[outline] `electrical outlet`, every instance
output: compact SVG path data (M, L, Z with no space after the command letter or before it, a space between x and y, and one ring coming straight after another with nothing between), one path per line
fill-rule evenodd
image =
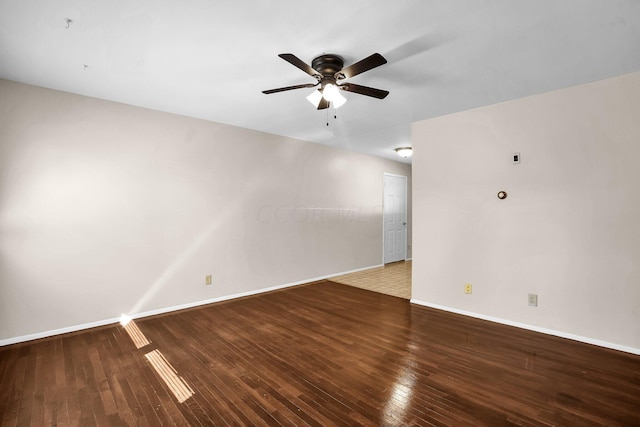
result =
M465 284L465 294L472 294L472 285L470 283L466 283L468 284Z
M538 295L536 294L528 294L528 305L533 307L537 307L538 305Z
M206 275L205 280L205 285L211 285L212 283L212 275Z

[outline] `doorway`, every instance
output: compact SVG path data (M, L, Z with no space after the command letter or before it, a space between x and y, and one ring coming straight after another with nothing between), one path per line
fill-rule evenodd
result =
M383 217L384 253L383 260L384 264L406 260L407 250L407 177L393 174L385 173L384 178Z

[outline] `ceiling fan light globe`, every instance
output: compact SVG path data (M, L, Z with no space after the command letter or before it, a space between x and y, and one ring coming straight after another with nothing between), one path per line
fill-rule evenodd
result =
M322 95L325 100L330 102L334 100L334 96L338 93L338 90L336 86L330 83L328 85L327 83L323 89Z
M334 96L332 101L334 108L338 108L345 104L347 100L346 99L340 92L336 92L336 94Z
M346 98L341 95L339 88L335 85L330 83L325 85L323 89L322 96L325 100L331 102L335 108L339 108L341 106L346 102Z
M330 83L326 84L322 90L322 96L325 100L330 102L333 101L333 96L336 92L339 89L335 87L335 86Z
M317 108L320 102L323 97L323 94L318 90L316 90L306 97L309 102L315 107Z

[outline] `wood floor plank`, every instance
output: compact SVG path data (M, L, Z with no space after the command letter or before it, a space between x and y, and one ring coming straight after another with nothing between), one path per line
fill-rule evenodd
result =
M640 357L633 355L413 305L405 300L327 281L323 281L279 291L138 320L136 326L150 343L138 348L120 324L0 348L0 418L2 426L45 425L154 426L158 425L199 426L325 426L329 425L510 426L568 425L573 426L640 426ZM195 394L180 403L144 355L157 350Z
M18 384L24 377L24 371L26 368L26 359L19 357L20 352L15 351L11 352L0 352L0 365L3 365L0 370L4 371L0 385L0 419L3 426L15 426L17 422L17 415L19 410L20 398L20 388Z
M65 378L65 371L63 345L61 340L52 340L53 346L53 352L50 356L49 361L53 374L55 387L54 396L49 396L49 392L46 396L55 403L55 411L53 408L50 421L46 420L47 425L70 425L66 398L67 388Z
M17 426L31 426L32 408L39 406L39 399L34 398L36 391L36 383L35 381L36 375L37 353L35 349L23 349L28 351L23 351L26 362L23 380L19 388L20 398L20 403L17 422Z

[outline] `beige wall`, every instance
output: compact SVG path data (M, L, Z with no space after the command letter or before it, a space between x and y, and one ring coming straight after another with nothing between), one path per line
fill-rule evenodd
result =
M0 342L112 320L122 313L135 314L236 295L381 264L382 260L382 185L384 172L410 176L409 165L277 136L0 80ZM206 274L213 274L213 286L204 286Z
M413 166L414 246L413 297L418 302L640 353L640 72L615 78L415 123L413 127ZM529 292L539 294L539 307L527 306ZM512 165L512 152L521 152L521 165ZM508 198L501 202L496 196L498 190L507 190ZM464 283L473 284L473 295L464 295Z

